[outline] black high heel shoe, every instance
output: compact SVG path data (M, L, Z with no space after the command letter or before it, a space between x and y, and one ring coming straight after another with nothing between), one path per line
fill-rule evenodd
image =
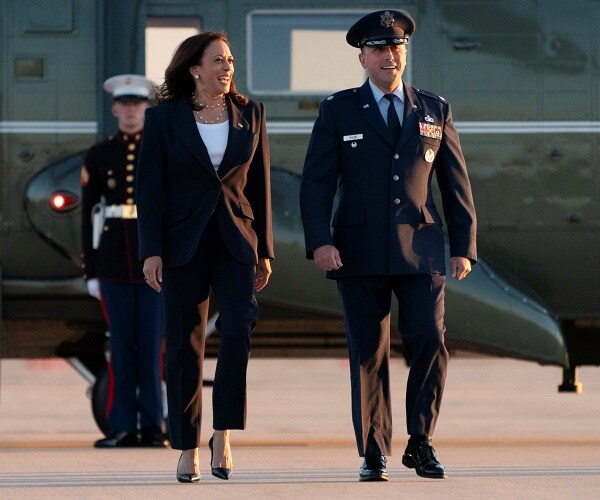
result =
M232 473L232 469L223 467L212 467L213 455L213 437L211 437L208 443L211 453L211 460L210 462L212 475L220 479L227 480L231 477Z
M176 472L176 477L178 482L183 483L198 483L200 480L200 475L195 473L184 473L180 474L179 472ZM181 454L178 463L178 467L182 456Z

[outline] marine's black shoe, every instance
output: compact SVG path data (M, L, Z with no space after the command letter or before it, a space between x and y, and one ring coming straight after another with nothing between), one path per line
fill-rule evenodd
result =
M422 442L414 449L407 448L402 458L403 465L409 468L414 468L419 476L427 478L442 479L447 477L444 466L438 460L430 441L428 440Z
M139 446L138 437L136 433L118 432L120 433L113 433L106 437L95 441L94 446L96 448L107 448L130 447L135 447Z
M386 464L387 462L385 456L371 456L365 457L359 471L359 481L387 481L388 479Z
M165 448L169 446L169 441L164 434L160 429L150 428L142 428L140 435L139 445L143 447L154 447Z

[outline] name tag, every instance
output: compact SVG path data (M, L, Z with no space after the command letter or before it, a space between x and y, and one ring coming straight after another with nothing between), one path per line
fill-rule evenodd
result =
M352 135L349 135L343 136L343 140L346 141L350 141L363 139L363 134L356 134Z

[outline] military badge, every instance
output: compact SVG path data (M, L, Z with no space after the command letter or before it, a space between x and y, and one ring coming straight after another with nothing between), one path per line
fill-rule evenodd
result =
M435 155L434 151L432 149L428 149L425 153L424 157L427 162L430 163L434 161Z
M381 26L388 28L392 27L393 26L395 21L393 15L390 11L385 11L384 13L380 15L380 22Z
M441 140L442 136L442 130L441 126L429 123L419 122L420 136L430 138Z

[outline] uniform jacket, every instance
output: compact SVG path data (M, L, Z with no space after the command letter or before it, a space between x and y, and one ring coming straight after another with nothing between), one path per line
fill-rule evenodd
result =
M300 191L301 211L305 234L307 257L312 259L312 251L321 245L332 244L339 249L343 267L326 275L330 278L341 278L351 276L445 273L443 222L433 197L432 178L435 173L439 187L448 231L451 256L462 256L476 262L476 217L466 166L449 104L439 96L404 85L405 104L402 130L398 140L394 145L367 80L362 87L339 92L322 101L318 118L314 126L305 161Z
M119 133L92 147L88 153L81 173L82 189L82 257L85 279L99 278L132 283L143 283L143 274L138 257L138 235L137 220L131 219L106 218L99 247L96 251L92 247L92 228L91 217L92 207L103 199L107 205L135 204L135 179L141 134L129 135L119 131Z
M185 100L160 104L146 111L144 135L140 156L140 166L137 178L137 197L140 247L139 256L141 261L151 256L161 256L166 267L184 266L195 255L205 228L214 212L217 216L222 236L229 251L240 263L255 264L258 258L274 258L271 221L270 162L264 106L260 102L251 101L244 107L228 97L229 133L227 147L218 172L214 170L210 157L197 128L191 107Z

